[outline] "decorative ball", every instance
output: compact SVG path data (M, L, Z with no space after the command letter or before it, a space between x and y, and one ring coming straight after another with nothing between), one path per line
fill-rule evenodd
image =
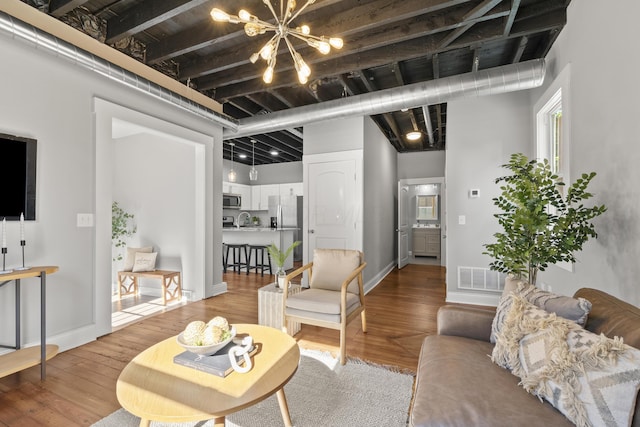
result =
M187 326L183 334L183 337L186 343L190 345L201 345L199 344L203 339L204 333L206 329L207 325L202 321L191 321Z
M203 345L211 345L219 343L223 340L224 331L219 327L210 325L205 329L203 337Z
M228 331L229 329L229 325L227 319L221 316L216 316L209 321L207 325L209 327L214 326L219 328L223 331Z

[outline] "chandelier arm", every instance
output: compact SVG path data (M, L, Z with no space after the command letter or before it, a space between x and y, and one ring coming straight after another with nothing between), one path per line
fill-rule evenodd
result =
M315 3L316 0L307 0L307 1L291 18L286 21L284 25L287 26L296 18L297 18L304 9L311 4Z
M278 22L281 21L280 20L272 5L270 0L263 0L263 3L268 7L277 23ZM282 7L282 1L281 3L281 9Z

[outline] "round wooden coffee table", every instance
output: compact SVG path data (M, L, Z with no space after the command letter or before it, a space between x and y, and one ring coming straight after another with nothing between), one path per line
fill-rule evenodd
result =
M238 335L247 334L251 336L258 350L252 358L253 366L249 372L244 374L233 372L224 378L174 363L172 358L185 350L177 344L175 336L158 343L139 354L124 368L117 381L117 398L124 409L141 418L140 426L150 426L150 420L168 422L185 422L215 419L215 426L224 426L225 416L254 404L276 393L284 423L288 427L292 426L283 388L297 370L300 357L299 347L294 339L275 328L246 324L235 324Z

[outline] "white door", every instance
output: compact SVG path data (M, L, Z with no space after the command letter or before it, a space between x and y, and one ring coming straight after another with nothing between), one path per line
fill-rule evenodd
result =
M363 170L362 150L351 150L342 152L307 155L303 156L303 176L304 188L303 231L307 237L303 247L303 263L311 262L315 248L341 248L362 250L363 232L363 186L362 182Z
M396 231L397 231L398 253L397 266L399 270L409 263L409 230L411 229L409 223L409 205L410 199L409 190L409 186L401 184L399 181L398 186L398 225Z

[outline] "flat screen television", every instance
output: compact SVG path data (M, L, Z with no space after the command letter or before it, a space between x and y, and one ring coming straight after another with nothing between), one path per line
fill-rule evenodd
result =
M37 140L29 138L0 133L0 219L13 220L19 220L22 213L26 220L36 220L36 174Z

